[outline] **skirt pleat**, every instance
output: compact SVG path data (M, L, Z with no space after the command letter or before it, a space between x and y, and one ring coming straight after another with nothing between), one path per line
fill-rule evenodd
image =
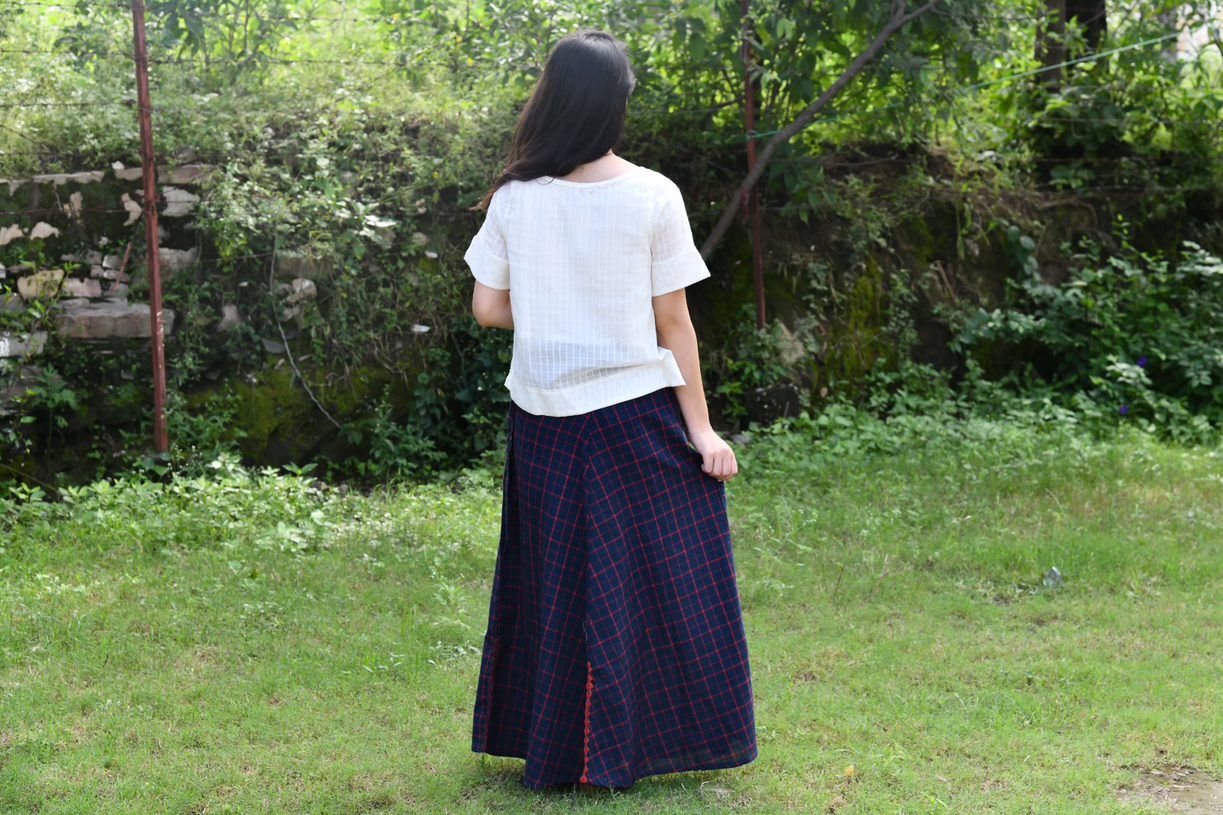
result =
M751 762L757 754L750 668L727 517L725 485L701 472L701 455L688 445L677 397L670 387L584 414L560 417L532 415L511 403L508 416L501 531L474 707L472 751L526 759L523 783L531 789L580 782L625 789L644 776L677 771L726 768Z

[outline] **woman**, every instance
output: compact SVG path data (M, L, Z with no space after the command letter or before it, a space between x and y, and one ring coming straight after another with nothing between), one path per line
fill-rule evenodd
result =
M534 790L554 785L627 788L644 775L745 765L757 756L752 687L726 511L725 482L738 473L734 453L710 426L684 287L711 275L694 244L680 189L668 177L615 155L635 78L623 43L599 30L581 30L557 42L516 127L508 164L477 208L488 212L464 257L475 279L471 311L480 325L514 330L502 513L502 524L473 719L472 751L527 759L523 783Z

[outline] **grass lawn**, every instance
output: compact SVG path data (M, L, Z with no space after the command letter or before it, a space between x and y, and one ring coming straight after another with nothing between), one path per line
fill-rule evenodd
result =
M1110 441L984 424L946 436L916 433L886 451L789 435L761 436L742 450L742 475L728 486L756 696L760 757L742 769L651 777L625 793L530 792L519 786L522 762L470 753L470 715L497 542L500 500L496 469L464 477L460 489L438 486L368 495L314 489L309 480L254 474L103 491L64 505L25 507L0 545L0 813L92 813L628 812L979 813L1128 813L1169 811L1163 803L1118 792L1141 782L1140 769L1192 766L1217 779L1223 770L1223 450L1169 448L1132 433ZM1041 580L1052 566L1064 576L1060 587Z

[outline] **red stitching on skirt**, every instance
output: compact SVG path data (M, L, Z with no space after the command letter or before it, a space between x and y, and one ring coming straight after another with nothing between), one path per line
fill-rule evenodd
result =
M495 635L493 638L491 652L489 656L489 666L487 682L490 696L491 696L495 687L493 683L496 668L496 664L500 643L499 636Z
M586 686L585 711L584 736L583 749L583 768L580 783L588 783L589 746L590 728L590 706L593 687L593 671L591 663L587 662L588 674Z

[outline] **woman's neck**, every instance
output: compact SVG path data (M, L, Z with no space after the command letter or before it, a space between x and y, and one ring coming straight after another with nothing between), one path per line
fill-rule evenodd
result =
M564 176L556 177L563 180L579 182L593 182L605 180L618 176L635 168L635 165L616 155L610 149L608 153L596 160L579 165L575 170Z

